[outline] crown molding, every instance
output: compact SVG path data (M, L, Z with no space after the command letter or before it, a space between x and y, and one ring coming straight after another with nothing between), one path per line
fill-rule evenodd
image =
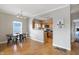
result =
M34 17L37 16L45 14L56 10L64 8L71 5L68 4L63 6L62 6L52 9L48 10L44 12L39 13L35 15L34 16Z
M0 9L0 13L4 13L12 15L17 15L17 13L15 12L10 11L6 10L4 10ZM28 13L24 13L23 16L32 17L33 17L33 15Z
M63 8L67 7L68 5L69 7L69 4L65 4L67 5L62 6L52 9L39 13L32 15L34 14L29 13L25 13L24 16L31 17L33 17L45 14L50 12L53 11ZM16 12L6 11L8 10L1 10L0 8L0 12L7 13L7 14L16 15Z

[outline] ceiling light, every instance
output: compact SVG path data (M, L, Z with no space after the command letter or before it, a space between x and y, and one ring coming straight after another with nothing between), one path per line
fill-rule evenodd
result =
M16 17L20 19L24 19L25 18L22 13L22 11L21 9L20 13L18 13Z

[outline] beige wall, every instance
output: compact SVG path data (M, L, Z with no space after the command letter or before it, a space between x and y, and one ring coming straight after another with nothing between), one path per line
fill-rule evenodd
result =
M8 14L4 13L0 13L0 43L5 42L6 42L7 38L6 40L6 34L11 34L13 30L12 31L13 27L12 29L12 23L15 19L15 21L19 21L23 23L23 29L22 27L23 33L27 33L28 31L28 20L26 19L21 20L16 18L15 16Z

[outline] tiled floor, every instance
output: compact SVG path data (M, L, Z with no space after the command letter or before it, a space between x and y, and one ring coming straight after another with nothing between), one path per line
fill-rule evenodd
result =
M32 39L28 39L23 42L24 43L19 43L15 45L8 45L8 46L5 44L1 45L0 48L0 54L3 55L62 55L75 54L79 54L79 44L78 43L74 43L72 46L72 51L68 52L70 51L61 50L63 49L57 49L55 48L50 44L49 43L45 44L31 40Z

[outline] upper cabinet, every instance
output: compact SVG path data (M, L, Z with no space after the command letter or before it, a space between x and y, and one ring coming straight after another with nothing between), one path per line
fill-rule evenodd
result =
M53 25L52 26L53 23L51 18L47 18L49 19L40 20L42 19L38 20L39 19L33 19L32 24L32 28L35 29L41 29L50 28L51 29Z

